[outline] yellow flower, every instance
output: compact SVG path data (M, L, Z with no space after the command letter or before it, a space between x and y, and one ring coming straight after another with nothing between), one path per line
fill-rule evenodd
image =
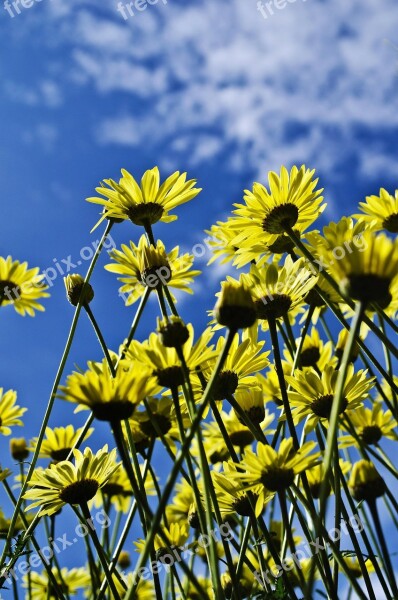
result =
M232 463L224 463L224 473L211 472L218 504L222 515L236 514L242 516L250 516L253 512L251 506L255 507L258 499L261 497L263 502L261 508L257 507L257 513L263 511L265 504L275 495L272 493L264 494L262 484L260 483L253 487L248 491L242 489L242 485L237 477L237 467Z
M354 429L355 433L365 445L377 444L383 437L396 441L398 441L397 433L393 430L397 428L397 422L390 410L383 411L382 402L374 401L371 408L359 407L353 412L349 416L350 423ZM351 446L357 444L355 437L351 435L344 435L339 441L343 447ZM343 428L348 430L347 426L344 422Z
M264 377L262 373L257 373L256 378L256 385L259 385L262 390L265 403L270 402L274 402L277 406L281 406L283 403L279 381L279 379L275 368L272 364ZM290 375L292 371L292 362L282 361L282 365L284 376Z
M0 508L0 539L6 539L10 528L12 518L6 518L2 510ZM14 529L14 535L21 531L25 530L25 525L20 516L18 516ZM36 515L32 514L25 516L25 521L27 521L28 525L32 522Z
M84 279L81 275L77 274L71 274L64 277L64 282L66 290L66 295L68 300L73 306L77 306L79 302L84 286ZM82 305L87 305L93 300L94 296L94 291L92 287L89 283L86 283L86 286L84 290L84 297L81 302Z
M50 295L44 291L49 287L43 282L44 276L39 274L39 268L34 268L28 269L28 262L13 261L11 255L6 258L0 257L0 305L4 306L13 305L17 313L23 316L27 314L34 317L34 311L44 311L44 307L37 301Z
M304 258L293 262L291 257L287 256L282 266L271 263L259 268L255 265L252 265L249 273L240 275L241 281L250 289L255 305L258 319L265 320L271 318L278 319L288 315L294 320L300 307L303 303L305 295L317 284L317 279L306 266Z
M69 461L62 461L56 464L52 464L46 469L35 471L28 483L30 489L24 494L24 498L33 501L26 510L42 506L39 515L50 515L58 511L66 504L76 505L85 503L92 499L96 494L109 480L114 472L119 468L120 464L116 464L116 450L108 451L108 445L106 445L94 455L90 448L85 448L84 453L76 449L73 452L75 464Z
M11 438L10 443L10 453L13 459L22 462L28 457L30 452L26 442L26 438Z
M258 442L256 452L249 448L245 452L244 456L239 465L239 469L236 473L236 477L241 483L243 490L255 490L260 483L262 488L256 503L256 517L260 514L265 501L271 492L282 492L294 482L295 476L318 463L319 459L319 452L307 456L316 446L315 442L305 442L297 452L293 450L293 439L282 439L278 452L269 445Z
M312 367L305 371L296 371L293 376L285 377L292 390L288 392L289 402L293 407L292 414L295 425L308 416L305 427L306 433L312 430L320 420L325 420L329 419L332 408L338 375L338 371L332 366L327 366L320 376ZM350 363L348 369L343 391L343 399L340 414L347 410L352 411L362 404L363 400L367 398L374 385L374 380L367 378L367 371L361 370L354 374L354 366Z
M304 369L304 368L313 367L321 373L327 365L335 365L337 361L335 357L332 357L332 343L329 341L325 343L321 340L318 330L314 327L313 327L310 333L305 336L302 348L300 355L299 368ZM285 350L284 355L287 360L291 360L291 356L289 352ZM296 340L298 344L300 340Z
M151 333L148 340L141 343L136 340L133 340L127 352L126 357L135 361L140 361L151 373L157 377L158 386L171 388L183 384L183 373L176 349L163 346L157 334ZM209 329L206 329L194 345L194 331L192 325L188 323L189 338L185 343L182 349L186 363L191 372L216 355L212 346L208 346L213 334Z
M85 590L91 588L91 578L88 570L85 567L68 569L64 567L60 571L53 566L52 573L60 589L65 595L76 595L79 589ZM32 571L30 574L31 596L32 600L42 600L45 598L48 600L55 600L59 597L55 589L53 589L53 585L49 579L47 571L43 571L40 573ZM28 576L24 575L22 585L27 590L29 586Z
M221 292L217 293L218 299L214 308L214 316L219 324L234 330L251 327L256 322L256 313L254 304L249 291L245 286L232 281L221 282Z
M313 498L319 498L322 484L325 478L323 464L314 466L306 471L306 475L308 482L309 487ZM347 461L340 459L339 462L342 473L345 474L351 469L351 464ZM333 493L333 491L330 484L328 484L328 494Z
M343 556L343 559L346 565L350 572L355 578L359 578L363 576L360 564L358 558L354 555L350 556L346 555L348 556ZM369 574L375 571L375 567L369 557L363 557L364 559L366 569Z
M376 195L366 196L366 202L360 202L359 206L362 211L362 213L354 215L354 217L367 223L373 231L378 231L384 229L389 232L394 233L398 233L398 188L395 192L395 197L388 193L387 189L381 188L378 196Z
M169 523L179 522L188 523L188 519L190 515L191 509L195 502L195 498L193 490L190 484L183 478L181 481L176 483L175 488L176 492L171 502L166 509L166 516Z
M189 536L189 531L188 526L184 523L179 523L175 522L170 524L168 528L164 527L162 529L165 536L169 543L169 549L166 545L166 542L161 535L156 535L154 539L154 546L156 553L157 560L166 564L171 564L166 559L167 555L172 558L174 557L173 564L175 561L175 557L172 551L173 548L178 549L185 544ZM145 540L140 539L134 543L137 551L141 553L145 545ZM170 548L172 552L168 552Z
M246 189L244 196L245 204L234 204L237 208L234 212L240 219L235 221L242 233L235 237L233 244L241 248L249 248L254 244L261 242L267 244L269 250L274 251L271 245L281 243L281 237L290 228L294 228L299 234L310 226L324 209L326 205L320 205L323 199L321 195L322 189L315 189L319 179L312 179L315 171L307 169L303 164L299 169L294 165L289 173L283 165L279 175L274 172L269 172L268 179L270 191L262 184L254 182L252 192Z
M211 237L206 240L212 251L212 255L207 264L209 265L216 261L219 257L221 259L220 264L225 264L234 260L236 255L237 247L232 244L232 240L236 237L236 232L232 225L239 218L230 216L226 222L219 221L208 230L204 231Z
M388 307L393 297L390 288L398 272L398 239L392 241L385 233L375 234L366 230L364 233L347 240L344 232L337 236L334 252L321 247L319 249L319 253L332 276L338 282L343 295L368 303L377 303L383 308Z
M376 498L382 496L386 490L386 484L384 480L378 472L372 462L363 459L356 462L353 466L348 483L351 493L355 500L360 501L374 502Z
M167 254L163 243L159 239L156 248L148 245L144 234L139 241L138 246L130 241L130 247L122 243L121 250L112 249L110 256L115 262L105 266L105 270L122 275L117 279L124 284L119 290L120 294L127 296L126 306L133 304L142 296L146 288L155 290L162 284L188 293L192 293L190 286L195 276L200 275L200 271L191 269L194 261L194 256L188 253L183 254L179 256L179 247L177 246Z
M84 372L75 372L68 376L66 386L60 386L58 397L64 400L78 404L76 411L90 409L98 420L109 421L120 421L130 417L133 413L136 405L140 403L144 397L154 389L154 382L150 377L150 373L141 365L131 363L128 370L122 369L117 370L115 377L112 377L104 359L101 370L92 363L89 363L89 369Z
M228 355L215 383L212 394L215 400L224 400L236 392L250 387L256 384L256 379L255 374L269 365L268 357L270 353L263 351L265 341L253 342L244 333L240 340L238 335L235 336L231 345ZM201 371L206 381L209 379L215 363L215 357L202 367ZM202 385L201 381L197 375L193 373L192 380L194 392L202 389ZM219 337L215 350L216 357L220 352L225 343L224 337Z
M9 390L3 393L3 388L0 388L0 433L4 435L10 435L11 431L10 427L23 424L19 417L21 417L27 410L27 408L22 408L16 404L17 394L14 390Z
M168 214L174 208L192 199L200 192L202 188L195 188L196 180L186 180L186 173L180 174L177 170L160 185L160 176L158 168L154 168L145 172L139 184L129 172L122 169L122 177L118 183L110 178L106 180L95 190L105 198L97 197L86 198L90 202L104 206L104 213L96 225L95 228L105 219L130 219L135 225L150 226L158 221L169 222L176 220L177 216Z
M53 429L48 426L45 431L45 436L40 447L39 457L51 459L53 461L58 462L66 459L80 436L84 428L83 427L76 430L70 424L65 427L57 427ZM31 440L29 449L33 452L35 451L37 444L37 437ZM84 438L84 442L93 433L94 429L89 428Z

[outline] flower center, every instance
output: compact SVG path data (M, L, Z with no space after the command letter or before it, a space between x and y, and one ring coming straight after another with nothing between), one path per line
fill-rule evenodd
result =
M172 277L172 273L171 269L169 265L157 265L146 269L140 274L140 278L143 285L150 288L157 288L161 284L165 285L170 281Z
M248 496L249 495L245 494L240 497L236 499L232 504L232 508L238 515L243 516L251 516L252 512L250 501ZM252 498L254 506L258 497L253 493Z
M121 421L130 418L134 411L135 406L130 400L114 400L107 402L99 402L91 406L95 418L101 421Z
M373 274L367 274L353 275L354 274L348 276L348 283L347 292L352 298L360 300L367 303L370 302L376 302L385 308L390 304L392 297L389 291L389 287L391 283L391 279L388 277L384 277Z
M252 443L254 439L253 435L249 429L245 430L244 429L236 431L230 433L229 436L232 444L241 448L242 448Z
M310 367L316 365L320 358L320 351L318 346L312 346L305 349L301 352L300 358L301 366L304 367Z
M183 385L184 379L183 372L180 366L173 366L154 371L154 375L156 375L158 383L161 387L174 388Z
M171 428L171 422L169 418L163 415L159 414L154 414L151 420L144 421L140 422L140 427L144 434L151 438L160 436L159 435L158 431L165 436Z
M21 295L21 290L20 286L16 284L9 280L0 280L0 301L15 301L19 299Z
M382 224L385 229L390 232L394 233L398 233L398 213L394 213L396 214L392 214L385 219L384 219Z
M255 301L255 306L258 318L260 319L279 318L284 316L288 311L292 303L290 296L283 294L273 294L275 295L266 296L260 299Z
M273 253L278 254L282 254L286 252L290 252L294 248L294 244L290 238L286 234L282 234L271 244L267 246L268 250ZM298 230L294 230L294 233L300 238L300 234Z
M132 492L126 491L120 484L114 483L106 483L108 484L104 485L102 489L103 493L111 497L111 496L115 496L119 495L124 496L132 495Z
M364 443L368 445L375 444L382 438L382 432L380 429L377 425L371 425L363 428L362 432L361 437Z
M294 204L288 203L277 206L266 215L263 221L262 227L265 232L272 234L281 234L285 233L286 229L292 228L297 222L299 214L298 208Z
M53 450L50 453L51 458L56 462L67 460L67 458L71 450L71 448L61 448L63 449Z
M323 307L325 306L325 302L321 297L315 288L313 288L305 295L304 299L304 303L305 302L311 306L316 307Z
M60 499L66 503L71 504L79 504L87 502L93 498L97 492L99 488L99 482L93 479L83 479L83 480L74 482L63 489L60 494Z
M292 484L294 480L294 470L275 466L276 467L271 467L262 473L261 479L261 483L270 491L280 492L284 490Z
M142 203L129 207L127 214L130 219L134 224L143 226L147 225L151 225L155 223L160 220L163 215L164 211L163 207L161 205L154 202L150 202L146 203Z
M213 396L214 400L223 400L234 394L239 382L238 375L234 372L230 370L226 370L220 372L214 386L213 391Z
M315 415L321 418L329 419L331 412L333 404L333 394L328 394L318 398L310 404L310 408ZM339 414L343 414L348 405L347 399L343 398L342 405L340 409Z

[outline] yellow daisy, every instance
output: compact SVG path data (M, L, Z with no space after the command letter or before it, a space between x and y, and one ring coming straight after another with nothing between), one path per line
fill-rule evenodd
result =
M39 268L34 268L28 269L28 262L13 261L12 256L6 258L0 257L0 305L4 306L13 305L17 313L23 316L27 314L34 317L34 311L44 311L44 307L37 301L50 296L46 291L48 288L44 281L44 276L39 274Z
M163 243L159 239L156 248L148 245L144 234L139 241L138 246L131 242L129 247L123 243L120 250L113 249L109 255L115 262L105 266L105 270L122 275L117 279L124 284L119 290L121 295L126 295L126 307L137 301L148 287L152 290L156 290L162 284L188 293L192 293L190 286L195 276L200 275L200 271L191 269L194 261L194 256L188 253L183 254L179 256L179 247L177 246L167 254Z
M395 192L395 197L388 193L387 189L381 188L378 196L376 195L366 196L366 202L360 202L359 206L362 211L362 213L354 215L355 218L365 221L373 231L379 231L384 229L389 232L394 233L398 233L398 188Z
M272 364L265 375L257 372L256 379L256 385L259 385L263 393L264 402L274 402L278 406L283 405L279 380L275 367ZM284 376L291 375L292 369L292 363L283 360L282 365Z
M305 428L306 433L312 430L319 421L323 422L329 419L331 413L338 375L339 371L332 366L327 366L323 372L319 375L312 367L305 371L298 371L292 376L285 377L291 389L288 393L290 403L293 408L292 413L294 423L297 424L307 417ZM374 385L374 378L367 378L367 371L361 370L355 373L351 362L348 368L343 391L343 399L340 414L357 409L368 396Z
M108 445L106 445L94 455L90 448L85 448L84 453L76 449L73 452L75 464L69 461L62 461L56 464L52 464L46 469L35 471L28 483L31 489L24 493L24 498L34 502L27 507L28 510L41 506L40 515L51 515L58 511L66 504L76 505L85 503L92 499L96 494L110 479L113 473L121 466L116 463L116 449L108 452Z
M266 321L270 318L279 319L289 314L292 319L296 316L305 296L317 284L317 279L306 266L304 258L294 262L291 257L287 255L282 266L271 263L259 268L255 265L252 265L249 273L240 275L242 283L250 289L255 305L258 319Z
M227 222L219 221L208 230L204 230L210 237L206 241L212 252L212 256L209 260L207 264L210 265L218 259L221 259L219 264L225 264L234 260L238 248L232 244L232 240L236 237L236 230L231 226L237 219L237 217L228 217Z
M91 580L89 572L85 567L69 569L65 567L61 568L60 572L54 566L51 570L56 581L63 593L67 595L76 595L79 589L86 590L91 588ZM47 571L44 570L40 573L33 571L30 574L31 593L30 598L33 600L42 600L45 598L48 600L57 600L59 597L57 593L49 579ZM29 585L28 576L24 575L22 584L23 588L28 589Z
M260 514L265 501L271 492L282 492L294 482L295 476L318 463L319 459L319 452L308 455L316 446L315 442L305 442L298 451L294 451L292 438L282 440L278 451L267 445L259 442L255 453L251 448L246 449L244 456L239 465L239 469L235 476L241 483L243 489L247 490L258 489L257 485L261 484L262 488L256 503L256 517Z
M176 220L177 216L168 214L174 208L192 199L200 192L202 188L195 188L196 180L186 180L186 173L181 174L177 171L171 175L161 184L158 166L145 172L139 184L131 174L124 169L121 170L122 176L118 183L111 179L104 180L96 190L102 197L91 197L86 200L90 202L104 206L104 212L95 228L105 219L119 219L123 220L130 219L135 225L149 226L159 221L168 222Z
M252 513L252 507L256 506L257 500L261 496L263 500L263 505L260 511L261 513L265 505L273 496L271 492L266 495L262 494L263 488L261 483L253 487L248 491L242 489L242 485L237 477L237 467L232 463L224 463L224 470L222 473L212 472L213 482L218 504L222 515L227 515L236 514L240 516L250 516Z
M175 494L170 504L166 508L166 515L168 523L180 522L184 522L188 523L189 518L193 515L192 507L195 506L195 497L193 489L189 483L184 479L183 479L175 484Z
M312 327L311 332L305 336L301 352L300 353L300 359L298 367L302 369L312 367L319 372L322 372L327 365L336 364L337 362L336 358L332 357L333 348L330 341L324 343L320 337L318 330L314 327ZM285 348L284 355L287 361L292 361L291 354ZM295 341L299 344L299 338Z
M64 400L78 404L76 411L90 409L98 420L109 421L120 421L132 416L136 405L140 403L144 397L154 389L154 382L144 365L130 363L128 370L122 369L117 370L115 377L112 377L104 358L102 371L89 362L89 369L84 372L74 372L68 376L65 386L60 386L58 397Z
M322 189L316 189L318 179L312 179L315 171L307 169L303 164L299 169L294 165L290 172L282 165L279 176L276 172L269 172L268 179L270 191L261 183L255 182L252 191L245 190L244 195L245 204L234 204L238 208L233 212L240 217L239 226L242 233L237 235L233 243L240 248L250 247L255 243L266 241L268 248L272 250L272 245L281 241L280 236L286 233L287 229L293 228L300 233L310 226L324 209L326 205L322 203Z
M18 425L20 426L24 423L19 419L27 410L27 408L22 408L16 404L17 398L17 392L13 390L9 390L3 393L3 388L0 388L0 433L4 435L10 435L11 431L10 427Z
M398 425L390 410L383 411L382 402L374 401L371 408L359 407L353 412L349 416L350 423L354 429L356 434L366 446L376 444L383 438L387 438L396 441L398 440L398 436L395 430ZM339 443L344 447L355 445L358 443L353 435L345 435L339 439ZM343 422L342 427L349 432L348 426Z
M398 239L393 241L383 233L375 234L369 230L358 236L347 240L344 233L336 237L336 245L333 252L322 247L319 248L319 253L333 278L338 282L343 295L368 303L377 303L383 308L388 307L393 297L390 288L398 273ZM336 253L337 247L340 250Z
M180 361L176 349L164 346L156 333L151 333L148 339L142 343L135 340L133 340L125 357L134 361L139 361L156 377L159 386L164 387L171 388L182 385L184 379ZM191 372L215 356L214 345L208 346L213 334L210 329L206 329L194 345L194 331L192 325L188 324L189 337L182 349L186 363Z
M263 350L265 341L254 342L243 333L240 340L238 334L234 337L231 347L222 369L219 374L213 389L213 398L220 401L226 399L237 391L246 389L256 384L255 374L265 368L269 365L268 357L270 353ZM215 350L215 357L200 369L206 381L210 378L216 359L225 343L225 337L220 337L217 342ZM192 382L194 391L199 391L203 388L201 381L197 375L193 373Z
M45 437L41 443L39 457L44 458L48 458L55 462L66 460L71 450L79 438L84 428L83 427L76 430L72 425L68 425L65 427L57 427L53 429L49 427L46 428L45 433ZM37 437L31 440L29 449L33 452L35 451L37 444ZM84 438L84 442L93 433L94 429L89 428Z

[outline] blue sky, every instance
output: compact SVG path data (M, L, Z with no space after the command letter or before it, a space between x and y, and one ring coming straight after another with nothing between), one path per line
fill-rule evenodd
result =
M1 84L0 109L2 117L0 160L2 191L2 218L0 224L0 253L45 269L72 254L73 260L100 235L88 233L97 219L97 207L84 202L102 178L118 178L122 166L138 177L157 163L164 177L175 170L185 171L205 189L194 201L178 209L179 220L167 226L157 226L155 232L168 246L179 244L187 251L204 238L203 231L218 219L224 219L254 179L266 182L267 171L300 163L316 169L328 203L325 222L353 211L360 200L384 187L392 192L397 186L398 80L398 12L396 0L295 0L265 17L257 9L256 0L163 0L124 20L116 1L34 0L30 8L12 9L13 17L0 5ZM21 404L29 407L24 430L14 429L14 435L32 436L38 430L73 312L65 301L62 277L56 278L44 313L33 319L19 317L10 309L0 311L0 387L17 389ZM101 268L107 262L104 256L92 281L97 295L92 305L110 347L116 348L127 332L133 314L118 297L116 277ZM181 306L184 318L203 326L224 270L214 265L208 269L203 260L196 265L204 270L194 300L184 301ZM67 369L101 355L88 323L82 318ZM138 239L141 232L127 223L114 228L112 235L116 244ZM52 425L68 422L71 408L60 404ZM140 331L142 336L154 326L156 303ZM2 455L7 452L8 440L1 440Z

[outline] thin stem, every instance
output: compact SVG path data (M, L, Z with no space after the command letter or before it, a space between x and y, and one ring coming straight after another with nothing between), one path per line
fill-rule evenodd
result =
M105 357L111 373L114 378L115 375L115 369L102 333L100 329L92 311L89 305L85 303L84 307L95 332Z
M398 589L393 566L391 562L390 556L381 524L377 507L376 500L372 500L367 502L373 519L377 536L381 547L385 569L393 594L394 598L398 598Z
M95 530L92 526L92 521L90 511L86 502L79 504L84 518L83 521L87 528L90 536L93 542L106 577L111 591L114 596L115 600L120 600L120 596L118 592L112 575L109 570L107 558L104 554L104 552L99 539Z
M18 513L23 501L23 496L28 486L28 483L34 472L39 455L41 446L53 407L55 400L57 390L62 377L63 373L73 340L82 306L80 299L75 310L67 340L52 388L43 420L37 440L35 449L29 469L22 487L10 525L0 562L0 590L6 580L3 574L3 569L14 531ZM107 236L112 228L112 222L109 221L89 266L84 282L80 298L84 297L87 286ZM41 517L37 517L28 529L33 531L38 522ZM6 568L9 569L15 564L15 558L12 558ZM27 532L26 531L21 541L26 544L27 538L26 539Z

